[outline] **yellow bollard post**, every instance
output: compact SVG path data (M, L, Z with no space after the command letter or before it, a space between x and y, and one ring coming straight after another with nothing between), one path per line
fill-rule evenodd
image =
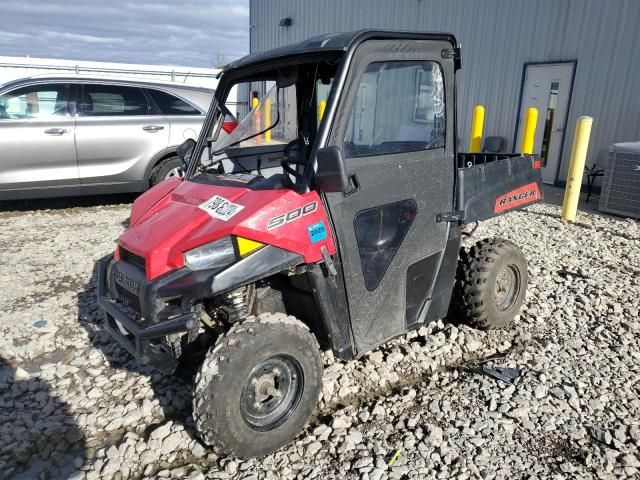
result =
M324 100L322 100L319 105L318 110L317 126L319 126L323 117L326 107L326 103L328 103Z
M581 116L577 120L572 149L563 203L562 214L562 219L571 222L575 222L583 176L590 134L593 122L593 118L588 116Z
M257 131L261 131L261 125L262 123L261 118L261 114L259 110L255 110L254 117L254 125ZM251 101L252 109L256 109L259 103L258 98L254 96ZM256 145L262 145L262 140L260 135L255 137L255 141Z
M480 105L476 105L473 112L471 131L469 142L469 153L480 153L482 146L483 126L484 122L485 110L484 106Z
M534 107L530 107L527 111L523 132L522 138L521 149L521 153L528 155L533 154L535 135L538 117L538 110Z
M271 127L271 100L267 98L265 102L264 125L264 129ZM271 130L265 131L265 142L270 144L271 140Z

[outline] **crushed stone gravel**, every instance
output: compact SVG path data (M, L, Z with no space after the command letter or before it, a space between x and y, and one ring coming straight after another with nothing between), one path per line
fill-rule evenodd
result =
M163 376L137 364L101 329L101 317L95 300L96 262L114 249L115 241L126 225L130 204L76 205L71 200L53 209L0 210L0 478L32 478L115 479L138 478L279 479L346 478L375 480L415 478L638 478L640 466L640 222L581 213L577 225L561 222L558 207L543 204L481 224L471 242L489 236L506 237L522 247L529 263L530 285L523 309L510 329L482 332L456 323L439 321L391 341L357 361L344 363L325 352L324 389L314 418L293 443L260 460L243 460L215 455L196 439L191 409L191 380ZM513 386L478 372L480 365L519 368L522 373Z

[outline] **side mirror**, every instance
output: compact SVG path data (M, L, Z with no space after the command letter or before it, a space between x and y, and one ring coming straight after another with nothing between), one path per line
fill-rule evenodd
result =
M186 165L189 161L193 152L194 148L196 144L195 140L188 138L178 147L176 151L177 155L181 158Z
M341 149L335 146L328 146L317 151L317 170L315 178L315 182L319 190L326 192L346 192L349 188L349 181L345 162Z

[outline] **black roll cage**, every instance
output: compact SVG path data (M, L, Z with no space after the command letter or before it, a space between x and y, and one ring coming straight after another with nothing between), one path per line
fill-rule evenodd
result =
M208 140L208 129L214 125L216 114L224 109L219 107L235 83L242 78L250 78L259 82L259 74L281 67L339 57L339 63L326 105L323 120L319 126L303 176L298 188L299 193L307 193L310 189L314 174L317 168L317 151L325 146L330 134L339 99L342 94L354 53L359 45L368 40L443 40L451 43L453 50L458 46L456 38L450 33L429 33L397 31L362 30L348 33L333 34L312 38L300 43L268 51L251 54L225 66L217 89L206 116L186 173L184 178L191 179ZM454 99L453 112L454 129L457 128L456 107ZM461 69L461 57L455 59L455 70ZM456 98L454 77L454 98Z

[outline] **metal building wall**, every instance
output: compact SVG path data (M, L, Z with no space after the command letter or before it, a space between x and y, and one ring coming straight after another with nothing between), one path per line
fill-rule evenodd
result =
M460 145L466 149L473 105L480 103L486 106L485 135L499 135L508 139L508 147L512 148L520 99L524 64L528 62L547 62L577 60L577 64L559 180L565 180L576 118L582 115L594 116L594 122L587 165L597 161L604 166L610 143L640 140L640 1L636 0L375 0L250 0L251 51L256 52L298 41L317 34L366 28L379 28L453 32L463 47L463 66L458 85L458 124ZM281 27L277 24L285 16L293 19L292 27Z

